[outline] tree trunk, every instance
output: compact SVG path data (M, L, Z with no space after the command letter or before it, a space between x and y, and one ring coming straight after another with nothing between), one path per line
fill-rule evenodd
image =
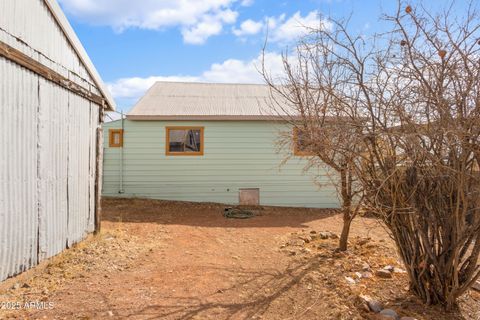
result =
M348 247L348 241L350 229L350 227L352 220L349 213L347 218L347 213L344 213L343 225L342 232L340 237L339 250L342 251L346 251Z
M341 184L341 190L343 218L343 225L342 232L340 237L339 248L340 251L346 251L348 246L348 239L350 230L350 226L353 219L353 216L351 208L352 203L351 188L351 181L349 181L349 177L348 172L346 165L340 172Z

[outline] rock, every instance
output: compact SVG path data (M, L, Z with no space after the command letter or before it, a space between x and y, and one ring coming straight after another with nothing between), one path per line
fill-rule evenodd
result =
M392 316L388 315L385 315L377 314L371 319L374 320L396 320L396 318Z
M383 316L388 316L393 318L391 319L400 320L400 318L396 312L394 310L390 309L383 309L379 314Z
M472 285L472 289L477 290L475 291L480 291L480 280L478 280Z
M389 265L386 266L382 269L385 270L386 270L390 272L394 272L395 268L393 266Z
M328 232L320 232L319 234L321 239L329 239L330 235L330 233Z
M22 288L30 288L31 287L28 283L24 283L22 286Z
M363 279L364 278L372 278L373 276L373 274L372 273L367 271L368 272L365 272L361 273Z
M11 288L11 289L16 290L20 288L20 282L19 284L18 282L14 284Z
M367 304L369 308L372 312L378 313L382 311L383 307L383 304L380 302L376 300L372 300L367 303Z
M109 317L113 317L114 315L115 314L111 311L108 311L108 315Z
M301 246L305 245L305 241L301 239L293 239L288 242L288 245L293 246Z
M322 231L317 235L319 235L321 239L337 239L338 237L339 236L334 233L329 231Z
M388 279L392 278L392 274L388 270L380 269L375 272L375 275L380 278L387 279Z
M381 311L382 311L383 307L382 303L377 300L371 298L370 296L366 295L359 295L359 297L363 304L366 304L368 308L368 310L373 312L378 313Z
M362 265L362 271L371 271L371 268L369 264L364 262Z
M403 269L395 267L393 271L395 273L399 273L404 274L408 272Z
M312 230L311 229L310 234L316 234L318 233L314 230Z
M311 236L307 235L299 237L299 239L304 241L306 243L310 243L312 239Z
M311 250L307 248L302 248L301 252L306 254L310 254L311 252Z
M362 273L358 272L355 272L355 274L356 278L360 279L364 277L363 276Z
M365 239L361 239L357 241L357 245L363 246L364 245L370 241L370 238L363 238Z
M369 312L372 310L370 310L368 305L366 303L362 303L362 307L363 307L365 311Z
M290 256L293 256L297 254L298 253L294 250L289 250L288 253Z
M345 279L349 285L350 283L351 285L356 284L356 283L354 279L350 277L345 277Z
M416 318L410 317L404 317L400 318L400 320L418 320Z

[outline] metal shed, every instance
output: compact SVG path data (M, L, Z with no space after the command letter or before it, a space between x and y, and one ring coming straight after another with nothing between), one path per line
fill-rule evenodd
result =
M84 238L99 227L99 211L102 139L101 124L104 110L114 110L115 105L93 65L58 4L55 0L1 0L0 5L0 215L0 281L19 273L58 253Z

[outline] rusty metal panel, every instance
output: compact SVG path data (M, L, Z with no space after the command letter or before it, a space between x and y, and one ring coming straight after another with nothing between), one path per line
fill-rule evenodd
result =
M38 158L37 154L38 142L37 138L38 76L0 57L0 127L3 131L0 135L0 280L26 270L37 263L38 198L37 191L37 164Z

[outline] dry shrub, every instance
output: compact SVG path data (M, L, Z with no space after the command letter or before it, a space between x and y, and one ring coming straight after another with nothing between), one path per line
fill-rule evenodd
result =
M384 21L391 25L391 31L370 38L352 34L347 21L330 20L332 28L311 29L309 35L300 41L293 59L284 54L285 78L277 83L266 77L273 93L281 95L293 112L290 122L306 131L310 140L308 142L318 159L332 168L345 163L354 190L361 190L365 205L382 219L393 237L406 266L410 278L412 291L427 303L453 307L458 299L480 276L479 256L480 252L480 183L479 178L480 150L480 22L476 2L471 1L465 12L457 12L454 5L436 15L421 6L412 7L400 2L394 15L384 17ZM323 132L329 132L324 120L331 116L349 121L339 121L338 130L320 140Z

